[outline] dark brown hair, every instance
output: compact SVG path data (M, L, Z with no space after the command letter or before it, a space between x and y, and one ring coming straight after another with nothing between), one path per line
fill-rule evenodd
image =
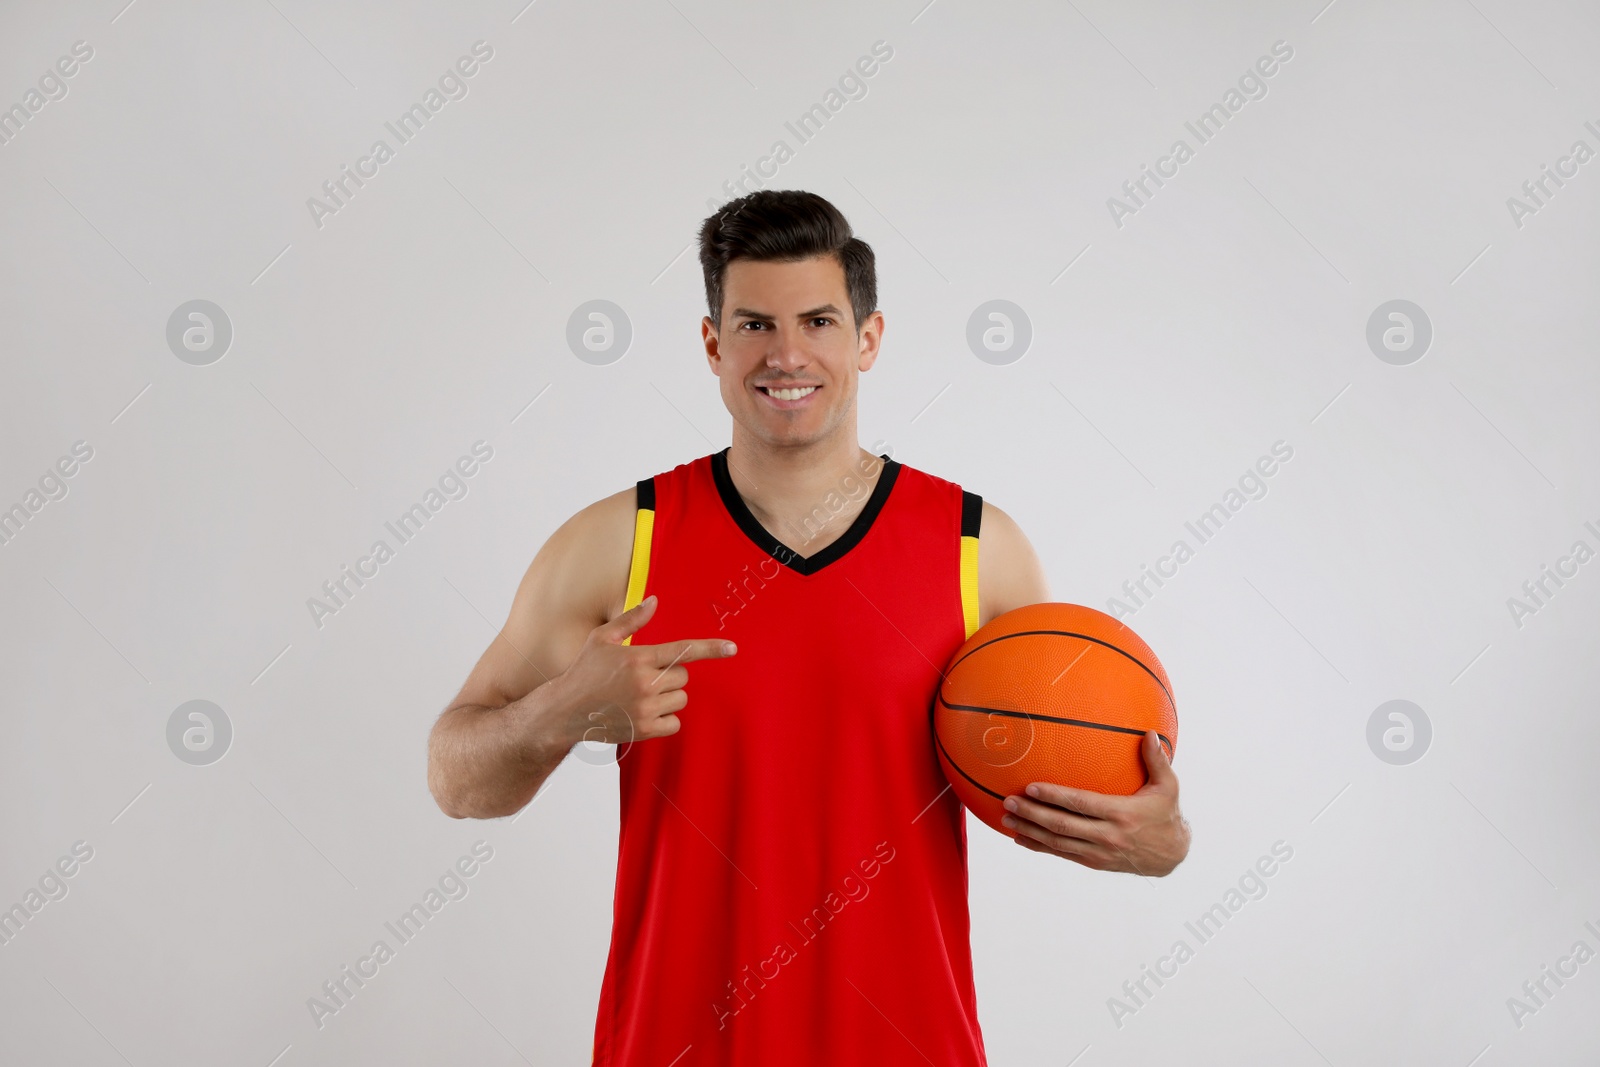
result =
M817 194L796 190L761 190L726 203L703 222L698 235L710 318L719 333L727 265L735 259L788 262L831 254L842 266L857 333L863 318L878 310L874 250L853 234L849 223L834 205Z

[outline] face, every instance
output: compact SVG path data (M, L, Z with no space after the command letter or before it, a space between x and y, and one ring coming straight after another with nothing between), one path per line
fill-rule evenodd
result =
M730 262L725 276L721 331L715 331L709 317L703 318L702 333L710 367L719 378L722 398L734 420L753 437L775 447L809 445L839 434L854 435L858 375L875 363L883 327L882 312L867 315L857 335L842 266L833 255L792 262L759 262L741 259Z

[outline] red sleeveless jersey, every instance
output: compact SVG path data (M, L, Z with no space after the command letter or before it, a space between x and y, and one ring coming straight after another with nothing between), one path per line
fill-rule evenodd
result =
M736 657L691 664L680 733L619 748L621 821L612 940L597 1013L593 1063L607 1067L873 1067L926 1061L944 1067L984 1065L970 954L964 812L941 772L931 735L930 708L944 665L977 624L976 549L981 500L957 485L882 457L878 482L858 517L840 539L804 557L803 533L779 541L756 521L729 479L726 449L641 482L627 604L658 595L657 610L634 644L723 636L738 643ZM866 490L866 478L852 478L819 503L812 528Z

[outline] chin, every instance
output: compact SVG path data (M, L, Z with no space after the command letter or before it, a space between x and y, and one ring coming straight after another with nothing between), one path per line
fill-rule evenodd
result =
M808 445L826 436L824 430L812 424L812 420L786 420L782 418L773 418L770 412L756 411L743 424L753 437L772 447L792 447Z
M757 435L763 442L772 447L789 448L809 446L821 439L823 435L813 432L802 432L795 428L780 428L764 427Z

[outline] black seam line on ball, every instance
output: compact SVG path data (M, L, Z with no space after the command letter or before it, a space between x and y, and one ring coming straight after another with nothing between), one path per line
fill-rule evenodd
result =
M937 698L939 704L953 711L977 712L1036 721L1040 721L1130 734L1143 735L1146 731L1138 729L1080 720L1057 717L1040 714L976 706L949 704L940 694ZM1169 738L1157 731L1158 738L1170 752L1172 744Z
M1170 692L1157 674L1137 657L1110 642L1085 634L1067 631L1051 630L1030 630L1006 634L989 640L967 652L948 669L952 671L961 662L983 648L1000 641L1018 637L1047 635L1073 637L1101 645L1123 655L1139 666L1158 684L1167 698L1169 706L1176 706Z
M961 776L973 786L988 795L998 800L1004 801L1004 796L990 789L970 776L953 758L945 747L936 730L934 735L937 746L951 767L955 768Z

